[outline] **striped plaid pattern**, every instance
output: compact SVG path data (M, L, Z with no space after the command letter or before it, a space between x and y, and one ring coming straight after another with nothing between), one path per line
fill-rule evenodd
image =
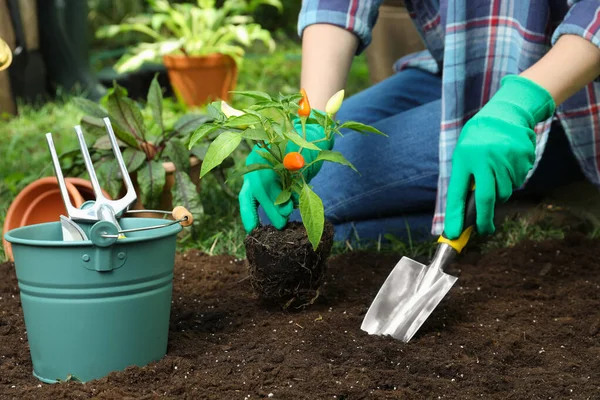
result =
M443 231L447 190L451 171L452 154L463 126L490 98L498 90L502 77L508 74L519 74L539 60L563 34L576 34L600 47L600 0L406 0L406 6L427 46L427 50L404 57L394 64L396 72L411 67L442 75L442 119L440 129L439 158L440 167L436 208L432 224L432 234L439 235ZM537 134L536 162L530 176L534 171L543 153L553 118L559 118L585 175L593 184L600 185L600 79L589 84L557 108L555 116L537 125L535 129ZM377 11L382 0L304 0L298 24L299 35L306 26L316 23L328 23L338 25L357 34L361 42L358 52L362 52L371 40L371 31L377 18Z

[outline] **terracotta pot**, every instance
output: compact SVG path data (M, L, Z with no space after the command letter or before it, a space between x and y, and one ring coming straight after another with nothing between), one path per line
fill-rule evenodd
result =
M68 182L75 186L78 191L82 197L84 201L92 200L96 199L91 182L91 181L80 178L68 177L70 178L65 178ZM108 199L112 199L108 192L102 188L103 195Z
M26 186L15 198L9 207L3 227L3 235L10 230L23 226L39 223L58 221L61 214L66 215L66 211L56 177L46 177L35 181ZM67 180L65 183L72 204L76 207L80 207L84 200L75 186ZM10 244L3 239L3 246L9 260L13 261L13 256Z
M171 191L175 181L175 177L174 173L176 169L175 165L171 162L165 162L162 164L166 171L166 178L165 183L161 197L159 208L161 210L169 211L174 208ZM188 172L191 180L196 186L197 193L200 191L200 176L201 160L193 156L190 159L190 168ZM131 178L138 197L137 202L129 209L138 210L146 209L139 196L140 190L137 180L137 173L131 173ZM151 218L155 218L158 216L152 213L136 213L136 217ZM125 189L123 186L120 193L120 197L125 194Z
M229 91L234 90L237 82L238 68L233 58L227 55L219 54L193 57L174 55L168 55L163 57L164 64L167 69L169 78L174 90L185 102L189 106L201 106L218 99L226 101L230 99Z

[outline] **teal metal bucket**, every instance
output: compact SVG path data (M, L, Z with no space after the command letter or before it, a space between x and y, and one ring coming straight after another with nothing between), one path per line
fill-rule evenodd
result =
M182 229L181 224L128 233L127 237L105 247L94 246L90 240L74 242L63 241L60 221L22 227L7 232L4 237L12 246L34 375L44 383L53 383L70 378L86 382L133 365L142 366L162 358L167 350L172 293L172 284L177 235ZM150 218L123 218L119 221L123 229L142 228L164 224L165 220ZM83 229L89 237L89 225Z

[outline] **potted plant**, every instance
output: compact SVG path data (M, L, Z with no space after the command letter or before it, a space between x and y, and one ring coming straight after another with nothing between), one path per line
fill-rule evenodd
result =
M138 194L138 201L134 209L156 209L167 210L172 209L174 203L183 205L194 215L200 215L203 210L199 195L200 186L199 173L203 155L207 147L206 143L198 143L189 150L185 145L189 135L199 126L209 120L209 116L191 113L183 115L168 128L163 117L163 100L162 91L155 76L148 91L146 107L141 107L127 96L127 91L115 83L100 104L79 97L74 99L75 104L86 114L82 117L81 123L84 134L91 139L90 153L99 179L110 196L119 199L124 192L123 180L119 177L119 170L106 134L102 118L109 117L121 148L126 166ZM79 148L64 154L61 158L70 158L70 164L65 169L73 176L85 173Z
M272 52L276 45L269 32L256 23L249 14L257 7L262 4L274 6L281 10L282 6L279 0L225 0L221 7L216 8L216 0L198 0L196 5L188 3L171 4L166 0L147 0L152 12L129 18L122 24L104 26L97 31L97 38L109 38L125 32L139 32L148 37L151 41L140 43L120 58L114 68L119 74L137 69L145 62L163 62L167 70L171 84L176 94L183 99L188 106L201 106L212 100L220 99L228 100L228 93L236 87L238 70L246 49L259 40Z
M343 100L344 90L337 93L328 101L325 113L312 112L304 90L297 94L272 96L262 92L234 92L255 99L254 104L242 110L236 110L224 102L213 102L209 107L214 118L195 131L189 142L190 147L207 136L216 132L217 136L209 144L201 169L200 178L224 161L245 139L261 148L265 163L253 164L239 168L232 176L238 176L264 169L272 169L280 178L282 190L274 204L283 204L292 198L294 207L299 209L302 221L289 223L284 229L278 230L271 226L258 226L246 237L245 244L251 285L262 299L277 301L286 308L294 304L302 306L312 303L318 296L333 242L333 226L325 220L323 203L304 177L304 171L316 162L336 162L357 170L340 152L322 149L293 128L293 119L299 114L303 129L308 122L321 125L328 140L345 128L365 134L374 133L387 136L374 127L351 121L341 123L334 118ZM319 151L318 156L305 165L301 148ZM289 143L299 146L299 151L290 151Z

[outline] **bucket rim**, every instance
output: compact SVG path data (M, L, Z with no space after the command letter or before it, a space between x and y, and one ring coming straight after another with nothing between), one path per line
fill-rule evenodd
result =
M84 247L95 246L90 239L82 241L45 240L30 239L14 236L17 234L44 226L55 226L61 223L55 221L24 226L12 229L4 234L4 239L10 243L30 246L47 247ZM118 240L113 244L120 245L155 240L178 234L184 228L179 224L175 224L165 227L156 228L155 231L159 231L155 235L139 237L128 237ZM122 218L119 220L124 221L132 220L152 222L158 224L164 223L166 219L154 218L143 218Z

